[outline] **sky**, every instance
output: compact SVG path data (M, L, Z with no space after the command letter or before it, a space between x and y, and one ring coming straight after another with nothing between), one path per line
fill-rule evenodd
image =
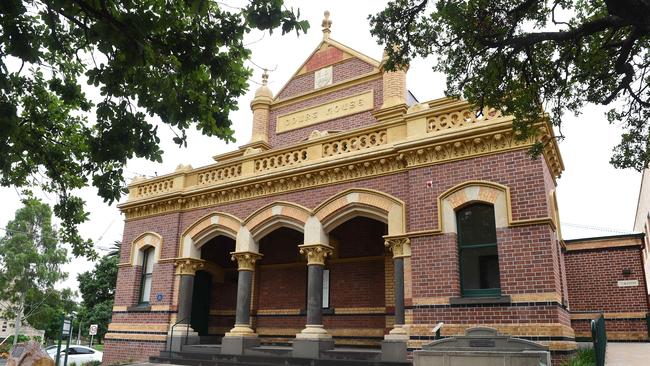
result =
M188 131L188 148L179 149L172 141L173 134L165 125L158 129L164 156L161 164L139 159L130 160L126 169L127 182L136 175L154 176L172 172L178 164L191 164L194 168L213 163L212 156L233 150L249 141L251 135L252 117L249 105L261 79L262 70L258 66L270 69L269 86L276 93L311 53L322 39L320 24L325 10L330 10L332 23L332 38L377 60L381 59L382 49L370 35L367 16L378 12L385 7L386 1L355 1L331 0L326 2L285 1L287 7L300 8L301 19L309 20L311 27L307 34L297 35L292 33L282 36L279 30L271 35L257 31L250 33L245 40L252 51L251 61L247 64L254 70L249 92L238 100L241 109L231 114L237 143L227 144L214 137L207 137L192 129ZM559 144L566 169L557 181L557 194L562 232L565 239L611 235L632 231L642 174L631 170L616 169L609 164L612 149L619 141L622 130L619 126L609 124L605 118L606 107L587 105L579 116L565 115L562 131L566 139ZM100 254L115 241L121 241L124 224L123 218L115 204L109 206L100 199L92 187L77 192L87 203L90 220L80 226L81 235L94 241ZM445 76L431 71L432 58L413 60L407 75L407 86L420 102L443 97L445 88ZM13 188L0 188L0 228L4 228L21 206L19 192ZM93 263L81 258L73 258L63 268L70 276L57 287L77 289L76 274L92 269ZM56 202L56 196L40 194L43 200L53 206ZM153 118L151 123L159 123Z

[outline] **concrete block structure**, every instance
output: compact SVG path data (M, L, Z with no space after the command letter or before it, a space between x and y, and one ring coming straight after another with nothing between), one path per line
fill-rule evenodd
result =
M519 141L512 130L512 117L490 108L478 113L465 101L445 98L419 103L406 88L406 70L384 72L382 60L376 60L330 38L330 23L323 21L323 40L287 83L274 94L263 81L252 102L253 130L251 141L235 151L214 157L216 163L198 168L180 165L175 172L150 179L138 179L130 184L128 201L119 206L126 219L112 321L105 339L104 363L144 359L165 349L172 327L207 342L222 343L222 352L238 353L260 344L293 344L295 356L316 357L325 348L348 346L398 350L401 345L410 352L435 339L431 329L442 322L441 337L463 335L468 328L486 325L502 334L537 342L548 347L556 364L576 351L576 336L571 309L590 295L570 292L581 274L567 267L581 265L561 238L555 196L556 181L564 167L549 121L540 121L538 137ZM547 142L542 155L534 159L526 152L537 141Z

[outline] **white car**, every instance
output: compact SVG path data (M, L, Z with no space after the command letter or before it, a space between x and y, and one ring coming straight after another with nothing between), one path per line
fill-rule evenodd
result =
M93 361L102 361L103 353L99 351L93 349L89 347L83 346L74 345L69 347L68 360L68 365L71 365L73 363L79 366L85 363ZM49 347L45 350L52 359L56 360L56 347L52 348ZM63 365L63 361L65 357L65 346L62 346L60 356L60 365Z

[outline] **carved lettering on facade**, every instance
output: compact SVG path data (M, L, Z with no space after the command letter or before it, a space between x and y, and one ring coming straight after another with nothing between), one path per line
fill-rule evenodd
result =
M276 132L280 133L300 128L338 118L374 109L374 104L373 91L372 90L353 96L340 99L318 106L312 107L277 117Z

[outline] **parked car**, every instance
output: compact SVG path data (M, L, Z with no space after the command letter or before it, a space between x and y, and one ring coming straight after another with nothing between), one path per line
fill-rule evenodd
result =
M93 349L89 347L76 345L69 347L68 360L68 365L75 363L76 365L80 365L84 363L93 361L97 361L101 362L103 357L103 353L99 351ZM56 359L56 352L57 348L55 346L54 348L48 347L45 351L54 359ZM66 350L64 345L62 348L60 355L61 360L63 360L65 356Z

